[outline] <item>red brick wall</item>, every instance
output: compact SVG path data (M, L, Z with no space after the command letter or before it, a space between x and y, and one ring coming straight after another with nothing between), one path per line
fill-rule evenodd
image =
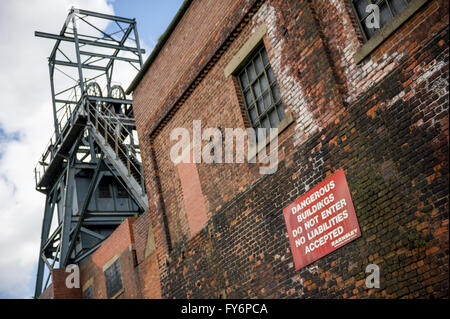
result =
M147 298L158 299L162 298L161 289L161 283L160 272L158 266L158 262L156 253L151 253L145 260L139 264L139 273L141 290L141 294L142 298Z
M50 284L47 288L39 297L39 299L53 299L53 286Z
M67 287L66 282L67 278L71 275L71 272L66 272L65 267L60 269L54 269L51 271L52 281L51 287L52 291L52 299L82 299L82 294L81 287L77 288L72 286L71 288Z
M182 195L183 199L190 233L189 237L193 236L204 227L207 221L206 208L198 174L197 168L195 163L185 163L181 162L176 166L182 189Z
M357 66L352 57L363 43L348 1L216 1L200 0L193 3L135 91L133 104L143 157L150 209L133 224L143 297L213 297L225 290L229 297L382 297L446 296L448 290L448 189L448 1L431 0ZM262 177L253 164L197 164L200 187L207 211L208 224L192 238L180 175L170 158L170 131L177 127L186 127L192 133L192 120L202 120L202 127L245 127L240 93L232 76L225 78L224 68L261 23L266 24L268 30L263 40L278 84L286 112L292 114L295 121L280 137L280 167L275 175ZM362 232L361 238L298 272L294 272L281 209L339 168L345 169ZM370 263L378 263L383 271L382 288L377 290L364 289L365 266ZM144 254L149 226L153 229L156 249L146 259Z

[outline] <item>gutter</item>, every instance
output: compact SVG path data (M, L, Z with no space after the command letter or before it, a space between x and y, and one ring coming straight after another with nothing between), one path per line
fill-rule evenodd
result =
M192 0L184 0L181 6L167 28L161 36L160 36L156 45L149 56L146 60L141 69L135 77L126 91L127 95L133 92L144 76L146 72L150 67L156 58L175 29L181 19L184 15L188 8L192 2Z

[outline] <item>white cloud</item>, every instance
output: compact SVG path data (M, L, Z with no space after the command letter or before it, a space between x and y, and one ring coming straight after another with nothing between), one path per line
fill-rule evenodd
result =
M35 190L33 169L52 133L53 128L47 58L55 41L34 37L35 30L53 33L58 33L67 15L69 8L73 6L94 11L113 14L113 6L105 0L54 0L50 1L34 0L0 1L0 28L3 32L0 44L0 226L0 297L29 298L34 294L35 271L38 256L41 226L45 197ZM16 138L1 137L5 134Z

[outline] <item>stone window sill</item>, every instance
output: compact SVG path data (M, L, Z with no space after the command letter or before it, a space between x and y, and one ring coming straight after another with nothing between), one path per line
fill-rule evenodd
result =
M122 288L122 289L118 291L115 295L110 298L111 299L116 299L121 295L124 293L124 288Z
M364 44L362 46L353 56L355 63L358 64L368 56L380 45L396 30L424 5L429 0L415 0L410 3L402 12L393 18L393 19L380 29L380 31Z

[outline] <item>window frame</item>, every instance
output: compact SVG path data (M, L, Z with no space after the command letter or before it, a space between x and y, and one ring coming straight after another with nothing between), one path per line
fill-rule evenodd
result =
M416 12L429 2L429 0L412 0L407 7L402 10L399 14L394 17L375 34L368 40L357 50L353 56L354 63L359 64L374 51L385 41L399 28L409 19L416 14ZM364 31L363 31L359 21L359 17L355 9L353 4L353 0L348 0L351 2L350 6L352 7L351 12L358 21L358 27L364 37Z
M231 77L235 91L238 98L240 113L246 128L252 127L250 120L250 115L243 99L245 98L242 94L243 90L241 88L237 75L244 65L245 66L257 47L261 44L265 45L264 39L267 33L267 26L263 23L255 28L253 32L250 36L241 46L224 68L224 74L225 78ZM280 100L285 116L283 120L277 125L278 132L277 136L280 136L282 132L288 128L294 121L292 113L286 109L279 87L277 87L280 94ZM248 151L247 158L249 160L253 159L264 147L268 145L274 137L269 133L264 141L257 141L257 145L254 146ZM275 83L277 83L276 78L274 73ZM268 52L267 48L265 46L266 52Z
M101 199L110 199L114 197L114 193L113 192L111 178L108 178L111 176L103 176L99 183L97 187L98 193L98 198Z
M126 199L130 197L127 190L120 182L116 182L115 185L116 198L119 199Z
M233 74L237 80L243 100L245 110L250 126L255 129L260 128L264 128L262 120L266 118L269 122L269 128L275 128L280 125L287 116L281 97L281 93L278 86L268 55L267 50L262 40L260 40L254 47L245 59L242 64ZM258 101L260 101L264 104L264 96L267 92L270 98L270 104L267 108L264 106L264 111L260 114L258 107ZM255 59L261 58L262 66L262 71L256 73ZM272 111L276 112L278 122L273 126L269 115ZM251 82L248 73L249 66L251 65L255 71L255 77ZM267 83L267 88L263 92L260 83L260 79L262 75L265 78ZM241 75L245 73L248 84L247 88L248 89L244 89L241 79ZM256 83L260 87L261 93L259 97L256 97L253 87ZM246 98L246 94L247 90L251 93L252 103L249 107ZM273 95L273 89L275 86L280 96L277 102ZM254 108L256 113L256 123L252 118L250 111L250 110ZM271 84L268 74L268 69L269 67L272 71L273 80ZM264 64L263 51L265 51L267 58L267 64ZM281 119L279 112L279 108L281 108L283 112L283 116Z
M122 275L121 267L120 262L120 258L116 258L113 262L112 260L106 269L105 267L104 271L106 290L106 294L108 299L114 299L122 293L123 293L124 289ZM119 278L121 286L121 288L117 290L114 294L110 295L110 292L108 288L108 282L110 282L108 279L107 275L107 271L111 269L113 267L115 267L115 265L118 265Z
M368 38L365 30L362 24L362 22L366 20L367 18L371 13L367 13L362 17L360 17L357 9L355 5L356 0L350 0L354 15L356 16L358 23L360 29L363 36L365 42L369 41L372 38L387 25L396 17L400 15L400 13L404 11L414 0L409 1L405 0L400 1L404 1L406 5L398 14L394 15L393 11L391 7L390 2L396 0L364 0L370 4L375 4L379 7L383 2L386 3L387 7L388 8L391 15L391 19L384 26L380 27L378 31L377 31L369 38Z

